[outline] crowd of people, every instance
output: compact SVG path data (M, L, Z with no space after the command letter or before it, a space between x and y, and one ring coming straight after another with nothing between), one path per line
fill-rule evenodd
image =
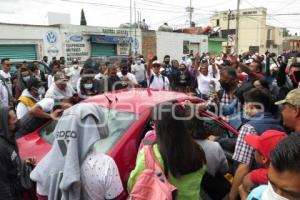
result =
M288 199L300 199L300 90L299 85L300 64L288 51L278 56L267 51L265 54L251 53L240 55L224 53L218 56L211 53L195 54L191 53L179 60L173 59L167 54L161 63L156 56L149 54L146 59L141 55L114 63L104 62L95 67L81 67L77 59L73 60L71 67L65 67L64 60L53 60L49 65L52 74L44 74L36 64L19 66L16 78L10 75L10 58L1 58L0 83L0 199L22 199L22 195L26 188L23 180L29 177L22 177L20 171L31 171L30 179L36 182L36 190L38 199L81 199L115 199L126 191L133 200L141 185L139 179L147 167L148 143L151 142L151 149L156 160L167 180L176 190L175 199L223 199L234 200L239 198L248 200L261 199ZM205 103L195 105L188 101L179 106L175 104L159 105L165 111L157 117L157 112L153 112L153 130L147 133L140 147L136 161L136 165L129 177L127 188L123 188L116 164L109 156L97 152L93 147L94 142L107 137L107 126L100 129L90 128L82 130L73 121L80 120L85 124L91 124L103 121L103 113L97 106L78 102L91 96L127 88L148 88L181 92L204 99ZM33 157L23 162L19 155L16 139L33 131L48 121L60 119L55 130L59 130L66 126L79 130L76 139L69 143L72 152L61 158L57 148L59 135L55 136L53 148L34 169L35 161ZM213 136L207 125L195 116L189 120L181 120L178 116L190 115L192 108L199 112L204 110L213 112L239 131L238 135ZM48 65L47 56L42 61ZM71 183L75 181L80 182L75 186ZM63 123L66 119L69 123Z

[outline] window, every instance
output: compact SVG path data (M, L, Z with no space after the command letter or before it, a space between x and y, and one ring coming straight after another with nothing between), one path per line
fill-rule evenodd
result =
M106 117L106 121L109 131L109 137L102 139L95 143L95 146L99 151L104 153L110 150L113 146L118 140L126 131L130 124L131 125L136 119L137 121L137 114L122 111L105 108L103 106L103 110L104 112ZM53 132L57 123L57 121L53 121L39 131L39 135L46 141L51 144L52 144L55 138L54 137Z
M220 26L220 20L218 18L216 21L216 26Z
M190 42L188 41L183 41L183 54L189 54L190 50L189 52L190 45Z

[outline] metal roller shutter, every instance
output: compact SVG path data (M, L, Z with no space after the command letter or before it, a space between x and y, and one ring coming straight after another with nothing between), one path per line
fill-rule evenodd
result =
M35 44L0 44L0 58L4 58L7 57L11 59L12 60L35 60L37 59L36 46Z
M91 56L112 56L117 54L116 49L116 45L112 44L98 43L92 43Z

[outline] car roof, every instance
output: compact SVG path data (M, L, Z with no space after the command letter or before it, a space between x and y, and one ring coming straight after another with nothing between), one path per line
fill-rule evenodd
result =
M153 107L158 104L169 101L181 99L195 99L195 97L191 97L183 93L176 92L170 91L165 91L147 88L148 89L136 88L134 89L130 89L120 90L99 95L87 99L83 102L97 103L96 104L109 108L123 111L130 112L138 114L143 112Z

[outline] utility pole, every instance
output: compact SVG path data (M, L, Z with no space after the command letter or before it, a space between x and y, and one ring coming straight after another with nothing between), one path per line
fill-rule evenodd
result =
M134 1L134 10L135 16L134 14L135 20L135 24L134 28L135 34L134 32L135 36L134 43L137 41L137 29L136 31L137 27L136 28L137 24L136 13L137 15L136 11L137 13L136 8L136 1ZM137 53L137 49L135 44L134 46L134 51L135 49L134 53L135 52L134 54L136 57Z
M129 33L130 41L129 46L130 44L129 49L129 54L131 57L132 53L132 0L130 0L130 25L129 29L130 29Z
M192 6L192 0L190 0L190 6L188 7L186 7L186 12L190 13L189 14L189 17L190 27L192 27L192 13L194 12L194 8Z
M227 41L226 50L226 54L228 52L229 42L228 43L229 33L230 23L231 15L232 11L229 9L227 17Z
M238 56L239 52L239 48L238 50L239 44L239 27L240 11L240 0L237 0L237 6L236 21L236 30L235 45L235 50Z

